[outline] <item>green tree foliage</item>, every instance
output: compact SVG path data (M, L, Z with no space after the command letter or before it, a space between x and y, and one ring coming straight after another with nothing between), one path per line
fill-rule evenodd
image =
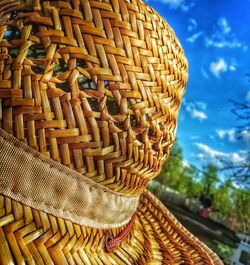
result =
M182 149L178 143L177 140L172 149L169 157L164 164L161 172L157 179L157 181L164 185L176 190L182 193L186 194L190 191L192 190L193 183L194 179L197 174L197 172L194 168L185 166L183 160L183 154Z
M174 145L168 158L163 165L162 169L157 179L161 184L165 185L174 189L177 189L179 184L180 183L183 169L183 155L182 150L177 141L176 141Z
M234 200L233 208L233 212L240 224L240 230L244 232L250 232L250 194L248 194L241 192L234 192L233 196Z
M202 176L201 181L203 188L203 194L206 196L213 195L215 192L216 188L216 184L218 181L218 172L217 167L212 164L209 164L204 168Z
M166 186L175 190L189 197L194 197L199 198L201 195L212 198L212 204L214 211L225 217L225 219L230 218L236 218L240 230L246 232L250 232L250 193L244 190L235 188L231 180L222 183L218 175L217 167L211 164L206 165L201 171L190 165L187 166L183 161L183 154L182 149L177 141L172 150L168 159L164 164L161 172L159 176L156 180L161 183L162 186ZM159 185L155 188L161 190Z
M199 179L198 172L194 167L188 165L188 166L183 165L183 162L182 164L182 174L178 187L178 191L182 193L186 194L190 196L199 196L201 191L202 187L198 181L197 183L198 177Z
M215 190L213 198L213 206L214 210L219 211L221 214L231 216L232 212L233 198L232 200L233 190L230 188L232 185L231 181L228 181L224 184L220 184L216 190Z

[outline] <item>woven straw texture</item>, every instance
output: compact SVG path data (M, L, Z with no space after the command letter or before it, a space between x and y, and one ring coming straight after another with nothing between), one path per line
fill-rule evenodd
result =
M63 219L54 217L43 212L32 209L6 197L0 196L0 212L3 216L0 220L0 264L35 264L85 264L89 265L93 264L98 265L103 264L107 265L111 264L115 265L120 264L150 264L155 265L160 264L177 265L181 264L200 265L223 265L215 254L183 228L177 220L158 202L148 193L144 193L141 197L141 201L138 211L138 217L135 221L132 232L120 245L113 253L106 253L104 250L104 243L106 230L100 230L92 229L77 225ZM108 231L115 237L124 227L118 229L113 229Z
M111 190L130 196L141 195L140 202L132 230L112 254L105 252L104 245L106 230L89 228L26 206L4 195L0 196L0 264L168 264L172 265L183 264L222 264L216 255L184 229L160 203L145 190L148 182L158 174L164 161L167 157L174 141L178 112L187 81L187 63L182 49L174 33L165 20L158 15L154 10L139 0L105 0L101 1L83 0L62 1L18 0L0 0L0 127L7 132L44 155L74 170ZM120 234L124 226L107 231L115 237Z
M130 1L116 0L100 2L96 1L32 1L0 1L1 14L2 20L7 27L1 27L0 60L0 92L2 116L2 128L46 156L51 158L79 172L110 189L132 195L142 193L149 181L159 173L162 164L168 155L175 138L177 114L185 88L187 76L187 63L180 45L171 28L155 11L140 1Z
M139 200L139 196L134 197L112 191L73 170L45 157L38 152L4 131L0 128L0 192L4 195L9 197L35 209L40 210L58 217L66 219L78 224L94 228L98 228L105 229L118 227L128 223L138 206ZM103 211L103 209L108 209L108 211Z

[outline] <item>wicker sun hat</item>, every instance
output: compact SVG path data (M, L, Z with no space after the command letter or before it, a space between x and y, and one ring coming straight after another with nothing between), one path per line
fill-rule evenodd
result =
M214 253L185 229L152 194L146 191L146 186L159 172L170 151L174 141L178 112L187 81L187 62L180 44L173 31L162 17L146 4L138 0L106 0L102 1L82 0L55 1L25 0L0 0L0 195L0 264L171 264L223 264Z

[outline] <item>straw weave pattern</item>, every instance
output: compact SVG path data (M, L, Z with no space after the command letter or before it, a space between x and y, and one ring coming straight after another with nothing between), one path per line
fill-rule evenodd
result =
M43 154L75 170L110 189L132 195L141 194L150 180L156 176L168 155L175 138L176 121L181 99L185 89L187 77L187 63L180 45L174 33L165 20L143 2L135 0L129 1L120 0L102 1L75 0L69 1L18 1L6 0L0 2L1 25L0 34L0 127Z
M45 212L61 218L66 219L78 224L94 228L99 228L104 229L118 227L128 223L138 206L139 200L139 196L130 196L112 191L71 169L43 156L38 152L28 146L7 133L0 128L0 193L13 199L25 205ZM103 210L108 208L108 212Z
M141 202L138 211L139 218L136 218L132 231L124 241L116 248L114 253L106 253L104 250L104 243L106 230L98 229L93 229L77 225L71 222L42 212L23 205L5 196L0 196L0 264L6 265L13 264L56 264L60 265L65 264L108 265L127 264L151 264L158 265L163 264L172 265L176 264L205 265L222 265L220 259L209 249L186 230L182 226L153 196L146 192L141 197ZM115 236L121 232L125 227L117 229L108 230L111 235Z
M125 239L118 245L113 253L108 253L103 249L107 231L113 237L119 236L126 226L106 230L90 228L27 206L4 195L0 195L0 264L84 264L88 265L119 264L164 264L221 265L222 263L214 253L189 233L182 226L145 188L149 181L157 175L169 153L175 138L176 123L181 100L185 90L187 79L187 62L180 44L174 33L165 20L151 8L139 0L105 0L101 1L83 0L60 1L20 0L0 0L0 127L7 132L44 155L76 171L113 191L121 192L125 195L141 195L133 228Z

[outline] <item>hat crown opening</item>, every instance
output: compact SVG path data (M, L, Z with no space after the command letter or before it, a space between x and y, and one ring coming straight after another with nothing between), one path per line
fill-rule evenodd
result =
M175 134L178 112L187 81L187 62L180 44L173 31L162 17L143 2L136 0L131 1L117 0L101 2L93 1L31 1L0 1L0 85L0 127L42 154L75 170L112 190L131 195L141 194L151 179L158 175L175 139Z

